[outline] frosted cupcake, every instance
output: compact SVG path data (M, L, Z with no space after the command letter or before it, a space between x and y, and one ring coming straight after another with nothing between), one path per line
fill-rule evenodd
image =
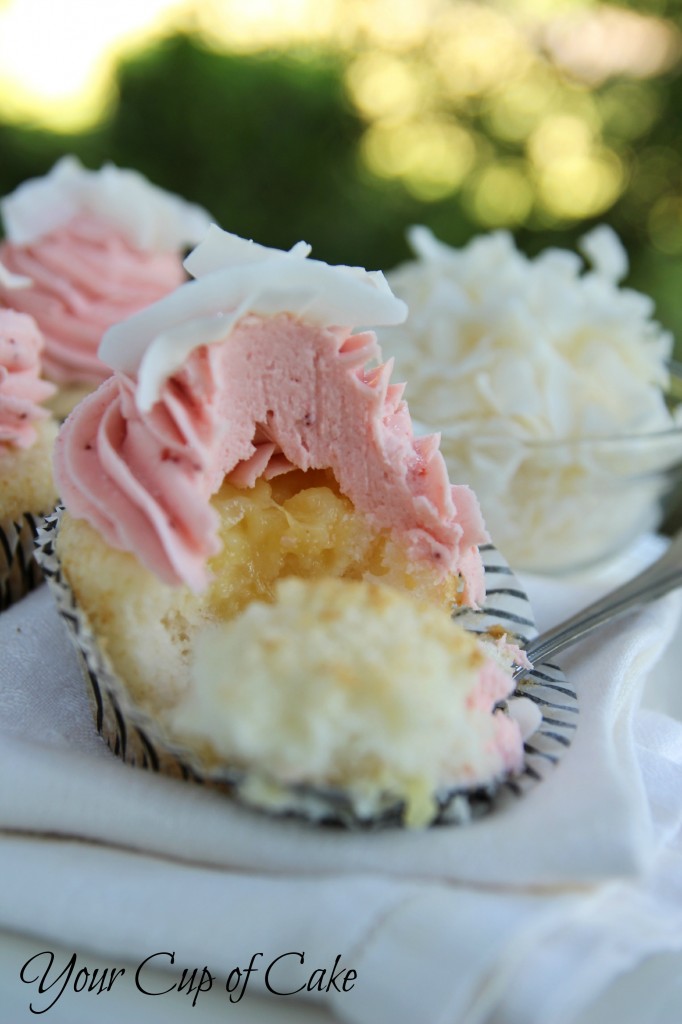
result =
M152 185L139 173L108 164L98 171L85 170L74 157L64 157L44 178L27 181L0 203L7 241L0 248L0 258L12 273L29 277L32 285L22 291L17 308L33 316L45 336L44 374L60 386L55 410L62 415L111 372L98 358L97 351L105 329L167 294L185 279L181 261L183 251L200 241L211 222L204 210ZM13 298L0 283L0 304L11 305Z
M124 719L127 760L150 761L150 749L163 767L228 781L249 801L326 816L341 792L354 819L374 818L397 806L410 824L424 824L438 815L437 793L489 784L522 762L522 744L517 725L495 708L513 689L508 670L449 620L453 607L483 601L484 577L479 546L487 537L475 497L467 487L450 485L436 437L415 439L400 385L390 384L390 364L368 365L380 356L373 332L351 333L356 325L398 322L406 312L379 275L311 260L303 243L287 253L258 246L213 228L185 264L195 280L108 332L99 353L115 372L66 420L56 447L56 473L67 511L58 530L54 571L64 580L60 598L83 615L77 638L97 690L99 723L107 734L107 704L114 746L124 743L118 725ZM463 713L456 717L471 742L463 743L453 731L431 729L446 708L448 692ZM436 751L420 773L409 753L423 749L429 735ZM282 707L276 744L271 744L274 707ZM420 700L429 714L413 713Z
M0 609L6 608L35 586L41 577L33 557L35 525L38 518L53 509L57 497L52 474L52 449L57 430L56 425L41 404L52 395L55 387L40 378L43 337L34 320L27 315L8 309L0 309ZM9 293L16 294L27 282L10 274L0 265L0 280Z

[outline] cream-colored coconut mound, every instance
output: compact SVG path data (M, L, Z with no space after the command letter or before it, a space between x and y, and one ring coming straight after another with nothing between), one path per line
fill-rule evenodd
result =
M52 420L45 420L35 424L37 438L29 448L0 445L0 521L18 521L24 513L40 514L50 512L56 504L57 495L52 472L52 453L58 425Z
M253 772L250 798L269 806L277 802L277 786L268 787L268 781L336 788L349 795L361 816L379 812L387 794L406 803L406 823L417 827L433 819L437 790L488 782L507 771L506 751L520 744L516 725L501 712L492 713L494 686L499 685L499 665L492 668L479 641L454 623L446 611L398 590L374 583L327 578L311 580L291 578L278 582L272 603L253 602L234 620L205 628L197 635L191 665L191 685L180 704L161 717L172 737L199 752L205 766L227 763Z

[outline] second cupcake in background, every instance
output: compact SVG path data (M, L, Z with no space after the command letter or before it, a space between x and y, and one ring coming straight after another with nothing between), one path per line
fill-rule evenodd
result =
M104 330L174 290L186 277L181 264L184 251L199 242L212 222L205 210L151 184L142 174L108 164L98 171L87 170L73 157L63 157L44 178L28 180L0 203L6 238L0 249L0 259L10 272L28 279L28 286L12 293L0 283L0 305L10 306L33 316L45 337L44 375L58 385L58 393L52 405L58 417L67 414L76 403L112 372L96 355Z
M0 610L9 606L34 587L41 578L33 553L36 520L54 508L57 496L52 474L52 451L58 427L42 404L54 394L54 386L40 378L44 339L35 321L29 316L10 309L0 309ZM0 264L0 281L8 295L18 296L27 285L26 280L9 274Z

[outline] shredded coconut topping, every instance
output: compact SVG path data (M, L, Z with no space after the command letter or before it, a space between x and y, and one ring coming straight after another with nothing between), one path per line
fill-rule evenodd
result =
M586 271L578 255L550 248L532 261L516 249L511 235L501 232L479 237L459 251L441 243L425 227L411 229L409 237L417 258L387 275L394 292L406 301L410 312L405 324L379 332L386 349L396 356L397 374L410 380L409 401L416 417L459 432L520 437L525 440L567 439L661 430L672 424L662 394L668 379L666 364L672 352L672 336L654 320L652 299L617 285L627 271L627 256L614 231L602 225L583 239L582 248L594 266Z
M656 527L664 471L682 459L682 438L676 428L682 421L665 403L673 339L653 317L652 299L620 285L629 268L623 247L612 229L601 225L580 242L589 266L574 252L550 248L532 260L517 250L508 232L479 236L459 251L440 242L425 228L413 228L409 236L416 258L387 275L394 292L409 304L406 323L379 331L384 352L395 356L397 373L410 381L407 397L416 420L442 432L441 447L452 477L466 481L478 494L491 536L510 561L523 568L543 571L577 567L622 546L639 532Z

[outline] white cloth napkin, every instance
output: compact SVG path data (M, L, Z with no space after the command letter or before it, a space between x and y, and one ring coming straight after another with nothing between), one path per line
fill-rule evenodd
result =
M158 950L175 950L177 963L208 968L223 983L233 966L245 967L257 951L263 966L286 952L305 952L305 969L293 955L279 962L278 985L298 988L313 968L330 968L337 956L358 974L350 991L299 994L325 1000L339 1020L363 1024L476 1024L564 1024L615 976L654 951L682 949L682 725L663 715L636 712L642 688L676 627L680 603L674 595L605 630L561 659L580 694L581 714L576 739L553 774L515 805L467 828L443 828L417 834L389 832L353 834L269 819L242 809L219 795L121 765L95 736L77 662L45 587L0 616L0 865L7 885L0 901L0 927L51 940L122 962L138 962ZM263 969L249 981L253 992L264 989ZM534 602L542 602L543 585L533 580Z

